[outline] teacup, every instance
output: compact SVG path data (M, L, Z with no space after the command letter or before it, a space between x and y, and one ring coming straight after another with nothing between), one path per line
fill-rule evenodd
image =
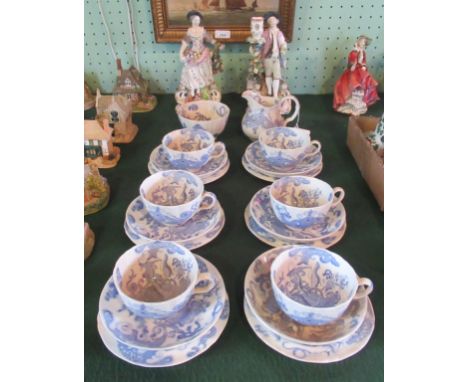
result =
M276 180L269 188L270 199L273 210L277 218L283 223L293 228L300 229L315 226L321 230L327 223L327 214L331 208L336 206L343 200L345 193L341 187L337 187L333 188L325 182L316 178L305 176L288 176Z
M219 135L224 130L230 113L229 107L221 102L209 100L199 100L177 105L175 109L182 127L200 127L208 131L215 136Z
M215 286L215 281L208 273L199 273L198 264L194 255L186 248L173 242L158 241L148 243L135 246L126 251L117 261L113 273L113 280L117 290L125 306L134 313L139 316L157 318L159 319L169 317L183 308L194 293L206 293Z
M348 307L352 300L366 297L373 289L373 284L371 280L366 278L359 278L352 267L340 256L325 249L309 246L295 246L279 254L272 264L270 274L272 288L276 300L280 308L292 319L304 325L323 325L338 319Z
M197 176L187 171L179 170L168 170L158 172L145 179L140 186L140 195L145 206L149 214L160 223L167 225L181 225L190 219L199 210L212 208L217 200L215 195L210 192L204 192L204 185L201 179Z
M306 158L314 156L320 152L321 148L320 142L316 140L310 141L310 131L301 128L281 127L275 127L266 129L260 129L259 138L259 142L263 153L267 162L276 167L283 169L288 168L292 168Z
M225 145L220 142L216 142L212 134L200 128L182 128L184 129L175 130L167 134L163 137L162 144L169 161L175 169L196 169L201 167L207 163L210 159L219 157L225 153Z

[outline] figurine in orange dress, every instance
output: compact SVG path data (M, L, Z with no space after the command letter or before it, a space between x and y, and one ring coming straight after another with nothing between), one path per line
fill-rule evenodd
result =
M356 41L354 49L350 53L348 57L348 66L335 85L334 94L334 101L333 106L336 111L357 116L363 114L367 111L367 107L379 100L377 89L378 83L367 70L366 57L365 48L370 44L371 39L361 34Z

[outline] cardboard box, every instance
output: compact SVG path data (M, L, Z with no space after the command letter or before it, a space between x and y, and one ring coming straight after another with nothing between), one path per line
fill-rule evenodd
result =
M369 187L373 193L382 211L384 210L384 161L376 152L367 140L364 133L375 130L380 118L363 116L355 117L350 115L348 125L347 144L352 154L363 177L367 182Z

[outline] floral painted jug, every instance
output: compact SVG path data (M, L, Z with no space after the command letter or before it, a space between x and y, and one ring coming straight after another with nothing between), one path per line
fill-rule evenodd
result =
M299 115L300 108L300 104L297 98L291 95L285 96L278 100L272 97L267 96L263 96L256 92L249 90L247 90L242 93L242 97L247 100L248 106L245 114L242 120L242 129L245 135L252 140L257 140L260 127L261 128L281 127L285 126ZM293 115L285 120L282 115L289 113L291 109L291 101L295 102L295 109Z

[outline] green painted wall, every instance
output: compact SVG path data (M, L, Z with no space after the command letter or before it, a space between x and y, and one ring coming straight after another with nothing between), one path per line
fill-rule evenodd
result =
M346 57L358 35L365 34L372 38L374 42L367 48L369 69L380 84L379 90L383 92L384 68L384 0L296 0L296 6L293 39L289 45L288 56L287 80L293 94L318 94L331 93L335 82L346 66ZM140 66L143 76L151 81L151 92L158 93L174 92L178 84L181 67L178 57L179 43L157 44L154 38L150 0L132 0L138 45ZM93 89L99 86L103 92L111 93L116 77L116 67L107 39L99 11L97 0L85 0L84 9L85 28L84 65L85 79ZM125 68L133 62L127 11L126 0L101 0L103 8L111 33L115 51L122 61ZM217 82L223 92L240 92L244 90L246 73L249 57L247 43L227 44L222 56L225 66L225 72L217 76Z

